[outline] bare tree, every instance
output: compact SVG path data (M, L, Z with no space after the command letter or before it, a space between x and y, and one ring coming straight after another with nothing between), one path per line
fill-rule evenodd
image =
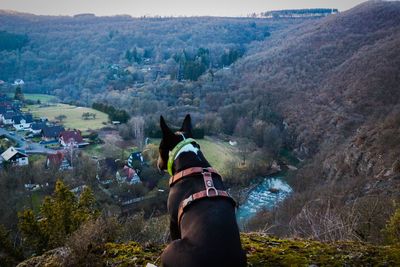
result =
M246 165L246 160L250 154L256 150L256 147L254 143L250 140L245 138L242 138L238 140L238 146L239 154L242 160L242 165Z
M291 220L290 226L294 234L295 235L322 241L329 241L329 242L341 240L352 240L356 239L359 240L359 236L356 234L355 230L359 221L359 214L355 209L354 204L346 213L337 208L334 208L331 199L318 199L309 202L304 205L300 213Z
M130 119L128 123L128 126L130 126L133 132L133 136L136 141L138 147L141 149L143 148L144 140L144 118L141 116L135 116Z

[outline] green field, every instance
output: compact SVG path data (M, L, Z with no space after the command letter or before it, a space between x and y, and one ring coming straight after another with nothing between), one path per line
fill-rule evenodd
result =
M66 119L61 122L65 128L78 129L82 131L85 131L90 129L94 130L99 129L103 127L107 124L108 120L108 115L104 113L90 108L82 107L78 107L65 104L56 104L51 106L45 107L41 107L38 105L29 106L27 111L30 111L36 117L47 117L51 121L56 121L55 117L61 115L65 115ZM88 112L96 114L96 118L87 120L82 119L82 114Z
M89 156L93 157L104 158L111 156L106 154L105 153L104 145L98 144L94 144L96 145L90 145L86 147L85 147L83 151ZM117 151L117 152L115 156L120 159L127 160L130 155L134 152L138 151L138 147L132 146L124 147L123 149L116 146L115 147L115 151Z
M42 102L40 103L47 103L52 102L57 100L57 97L52 95L42 94L24 94L25 99L28 100L36 101L39 100ZM8 93L7 95L12 98L14 97L14 93Z
M230 161L239 161L239 157L237 155L236 148L231 146L230 146L228 142L224 142L210 137L205 137L205 139L200 139L196 140L199 144L202 152L211 165L222 174L224 174L226 170L227 165L226 163ZM159 144L160 139L155 139L151 138L151 142L155 144Z

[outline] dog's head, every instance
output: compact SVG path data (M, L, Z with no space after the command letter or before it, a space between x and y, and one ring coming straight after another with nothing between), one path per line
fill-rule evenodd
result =
M161 174L161 172L167 169L168 165L169 152L173 150L175 146L185 138L192 138L192 131L191 118L188 113L185 118L180 129L175 133L169 128L164 119L163 116L160 116L160 126L163 136L159 146L159 155L157 163L157 166Z

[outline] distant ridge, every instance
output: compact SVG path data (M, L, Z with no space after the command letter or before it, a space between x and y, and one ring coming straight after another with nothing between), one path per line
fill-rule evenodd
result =
M311 9L295 9L281 10L269 11L262 13L261 14L262 17L271 18L289 18L310 17L323 17L339 13L338 9L330 8L315 8Z

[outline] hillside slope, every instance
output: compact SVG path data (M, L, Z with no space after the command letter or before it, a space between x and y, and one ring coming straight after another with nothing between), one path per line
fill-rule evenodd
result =
M379 2L375 1L365 3L349 11L318 21L308 22L264 42L263 46L256 49L252 55L247 57L237 64L231 81L236 86L228 93L236 98L232 104L241 105L239 99L245 95L253 95L253 104L248 107L257 106L257 95L266 95L273 100L263 104L271 106L280 113L290 129L294 131L297 137L295 147L307 152L308 159L317 154L319 159L323 159L321 166L325 175L324 179L337 179L354 175L360 175L368 179L395 179L400 173L390 170L400 155L400 144L398 140L399 126L398 122L400 98L400 2ZM241 115L251 114L252 110L245 110ZM339 163L346 165L339 168Z
M250 51L248 56L237 62L229 75L225 75L219 83L224 85L225 93L220 99L218 114L224 123L226 131L234 133L244 125L251 128L250 135L257 131L257 125L274 123L281 130L284 146L301 159L298 171L290 175L290 181L295 193L273 212L274 216L264 216L260 214L258 219L273 226L274 234L291 235L324 239L358 238L374 242L383 242L382 230L400 197L400 2L370 1L345 12L316 21L309 21L272 36ZM326 231L336 234L327 236ZM266 143L266 147L275 143Z
M200 48L207 49L209 64L213 67L222 67L221 57L228 51L243 52L250 43L264 40L270 33L303 20L273 20L249 18L198 17L176 18L133 18L128 16L97 17L93 16L41 16L0 10L0 42L16 43L3 50L0 45L0 79L11 83L16 79L21 78L26 82L25 91L56 94L63 100L79 100L83 89L93 94L113 89L122 90L129 87L151 83L159 76L166 77L175 74L179 57L193 57ZM14 39L25 38L25 42L18 46Z
M247 252L248 262L249 266L328 266L395 266L400 264L400 248L385 246L373 246L365 244L352 242L322 243L314 241L302 240L284 240L258 234L242 234L242 240L244 248ZM94 262L90 263L97 266L144 266L148 263L155 263L160 266L159 257L163 248L162 246L143 245L133 242L125 244L120 244L110 243L106 244L104 248L99 250ZM32 258L19 264L18 267L51 266L68 266L68 249L64 248L54 250L50 251L41 256Z

